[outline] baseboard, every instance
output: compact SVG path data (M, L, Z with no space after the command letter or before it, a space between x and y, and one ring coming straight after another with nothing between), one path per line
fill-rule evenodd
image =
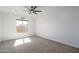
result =
M52 39L53 38L42 35L37 35L37 36L50 40L52 40L59 43L69 46L76 48L78 48L79 50L79 47L68 43L67 42L65 43L61 41Z

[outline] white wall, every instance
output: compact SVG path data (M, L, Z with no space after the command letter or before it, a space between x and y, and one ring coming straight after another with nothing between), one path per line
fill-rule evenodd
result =
M1 40L1 13L0 15L0 42Z
M3 14L4 13L0 12L0 41L2 41L2 24Z
M79 7L42 7L41 9L43 12L39 14L38 18L36 22L37 35L42 37L46 38L59 42L72 46L79 48Z
M17 33L16 30L16 19L20 17L21 17L21 16L9 13L7 13L3 12L2 26L3 27L2 30L2 40L17 39L15 38L25 37L31 35L35 34L34 33L32 27L33 29L33 23L34 25L33 20L29 19L26 17L27 19L25 20L29 20L29 25L28 29L29 29L28 33Z

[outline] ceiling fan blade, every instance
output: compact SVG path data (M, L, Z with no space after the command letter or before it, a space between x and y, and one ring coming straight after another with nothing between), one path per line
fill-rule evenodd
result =
M37 7L35 5L33 10L35 10Z
M31 6L31 11L33 11L38 7L35 6Z
M37 15L36 11L35 13L34 11L33 13Z
M43 12L40 10L36 10L33 12Z

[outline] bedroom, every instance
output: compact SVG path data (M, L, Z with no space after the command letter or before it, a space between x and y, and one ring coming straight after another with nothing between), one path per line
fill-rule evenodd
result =
M31 53L48 53L46 52L51 53L62 53L66 52L64 53L77 52L78 54L79 50L79 25L78 27L79 23L79 7L77 6L0 6L0 23L1 21L0 26L0 52L3 53L28 53L26 52ZM32 7L36 8L34 11L31 9ZM36 13L35 11L36 10L38 10L40 11ZM19 23L19 27L18 25ZM32 11L29 11L30 10Z

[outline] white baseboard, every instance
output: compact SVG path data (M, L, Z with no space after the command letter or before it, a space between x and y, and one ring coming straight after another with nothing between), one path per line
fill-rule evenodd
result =
M54 39L54 38L43 35L38 34L37 36L47 39L55 41L66 45L71 46L77 48L79 48L79 46L78 45L70 44L70 43L57 40Z

